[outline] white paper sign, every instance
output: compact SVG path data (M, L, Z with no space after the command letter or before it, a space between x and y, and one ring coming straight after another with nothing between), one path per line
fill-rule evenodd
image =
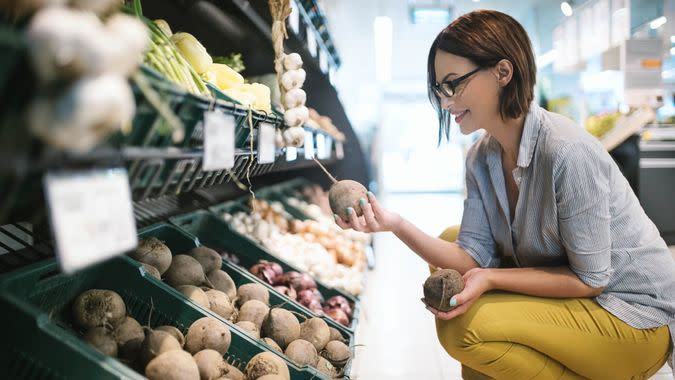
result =
M297 148L295 147L287 147L286 150L286 161L290 162L296 160L298 155L297 152Z
M291 8L291 12L288 19L291 29L295 34L299 34L300 28L300 12L298 8L298 3L297 5L296 1L291 0L290 2Z
M305 155L305 159L309 159L308 160L312 159L315 155L314 141L313 132L311 131L305 131L304 151Z
M317 53L317 46L316 37L312 28L308 27L306 30L307 40L307 47L310 53L313 57L316 57Z
M276 148L276 133L275 129L273 125L265 122L260 124L259 130L258 151L258 164L267 164L275 162Z
M343 144L341 141L337 141L336 144L336 155L338 159L343 159L344 157L344 151Z
M227 115L218 110L215 110L204 113L204 149L203 170L208 171L233 168L235 161L235 119L233 115Z
M325 136L322 134L317 134L316 139L316 143L317 157L320 159L325 159L327 158L326 149L326 145Z
M325 158L331 158L333 149L333 138L329 136L327 137L326 138L326 151L327 157Z
M58 258L63 271L69 273L124 253L136 247L137 243L137 232L133 212L130 189L126 170L122 168L84 172L72 172L65 174L47 174L44 179L44 185L52 230L55 238Z

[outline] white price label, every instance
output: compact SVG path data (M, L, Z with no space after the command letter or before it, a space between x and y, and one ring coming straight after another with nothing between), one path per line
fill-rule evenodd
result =
M337 141L336 144L336 155L338 159L343 159L344 157L344 151L343 144L341 141Z
M87 172L75 172L59 174L48 173L44 179L45 193L49 210L49 217L56 244L58 260L63 271L69 273L124 253L136 247L137 243L137 234L127 173L125 169L112 169Z
M295 34L299 34L300 30L300 12L298 8L298 4L293 0L290 1L291 8L291 12L288 19L289 20L289 24L291 28Z
M273 125L265 122L261 123L259 128L258 153L258 164L267 164L275 162L276 148L276 133L275 129Z
M326 136L326 151L327 157L325 158L331 158L332 155L333 145L334 142L332 137L328 136L327 138Z
M305 134L304 145L304 149L305 159L309 159L308 160L312 159L315 155L314 141L313 132L311 131L307 131L306 129Z
M218 110L215 110L204 113L204 149L203 170L208 171L233 168L235 161L235 119L233 115L227 115Z
M316 57L317 53L317 44L316 37L314 33L314 31L311 27L307 27L309 28L306 28L307 42L307 47L310 53L313 57Z
M325 136L322 134L317 134L316 139L316 143L317 157L320 159L325 159L327 158L326 149L326 145Z
M328 65L328 56L325 50L324 49L320 49L319 54L319 60L320 70L324 73L328 73L329 68Z
M298 156L296 147L287 147L286 150L286 161L290 162L296 160Z

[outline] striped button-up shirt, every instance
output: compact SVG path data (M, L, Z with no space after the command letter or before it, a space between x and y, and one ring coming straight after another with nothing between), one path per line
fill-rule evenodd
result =
M533 102L526 117L516 167L512 174L519 189L517 205L511 222L499 142L487 133L471 147L466 160L467 195L458 243L482 267L499 267L502 255L511 256L518 267L557 266L568 265L581 281L592 287L605 287L604 292L595 299L603 308L635 328L644 329L669 325L671 337L675 341L675 263L667 246L653 223L644 212L637 198L616 164L598 141L569 119L557 114L548 112ZM670 362L675 361L675 351Z

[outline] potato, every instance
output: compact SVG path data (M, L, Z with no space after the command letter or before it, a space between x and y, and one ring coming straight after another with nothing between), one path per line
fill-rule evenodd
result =
M97 350L101 352L106 355L113 357L117 357L118 351L118 346L115 340L114 336L107 327L94 327L88 331L84 336L84 340Z
M260 339L260 331L257 326L253 323L248 321L241 321L236 323L236 325L242 329L246 333L257 340Z
M240 307L248 301L251 300L257 300L265 304L265 305L269 305L269 292L267 288L261 284L255 283L249 283L242 285L238 288L237 293L236 305Z
M194 258L202 265L204 273L209 273L217 269L220 269L222 265L222 259L220 255L214 250L203 246L195 247L186 254Z
M284 377L280 375L272 374L267 374L269 375L265 375L258 378L255 380L284 380Z
M320 318L314 317L307 320L300 325L300 333L299 338L309 342L313 345L318 352L322 350L330 340L330 330L326 322Z
M172 254L169 248L161 241L154 237L149 237L139 241L137 249L128 256L138 261L152 266L158 270L160 274L164 274L171 264L172 260Z
M239 314L237 320L238 322L245 321L252 322L260 330L265 319L269 311L269 307L265 304L258 300L252 299L244 304L240 309Z
M161 280L161 275L157 268L151 265L145 263L141 263L142 266L147 274L159 280Z
M122 358L130 361L134 360L138 353L145 336L143 329L139 323L134 318L127 316L118 327L114 330L113 334L118 348L118 355Z
M235 309L232 303L230 298L223 292L215 289L210 289L205 292L209 302L209 308L214 312L224 318L228 320L232 319L235 313Z
M225 293L229 297L231 301L235 300L237 294L237 290L236 285L230 276L225 272L221 270L216 270L209 273L207 277L212 284L214 289L218 290Z
M297 339L289 344L284 353L289 358L299 366L303 366L307 365L311 366L315 366L317 362L319 357L316 349L313 344L305 340Z
M451 310L450 301L453 296L461 292L464 287L464 283L462 275L457 271L450 269L439 269L428 277L424 283L423 287L424 297L423 302L429 306L441 311L447 311Z
M347 343L347 341L339 330L333 327L329 327L330 335L329 341L340 341L344 343Z
M210 304L209 299L205 292L202 289L192 285L183 285L176 287L176 289L193 302L207 309L210 309Z
M357 216L362 216L363 214L359 201L362 198L367 200L367 189L358 182L350 180L343 180L337 182L332 185L329 191L329 199L330 207L333 213L339 215L344 221L349 220L346 210L349 206L355 211Z
M105 326L116 328L124 319L126 315L126 307L123 300L116 292L109 290L92 289L84 292L77 297L73 304L73 314L76 325L83 329L88 330L94 327Z
M226 375L227 378L231 380L246 380L246 377L243 372L236 367L231 365L228 366L228 371Z
M272 339L284 350L290 343L298 338L300 334L300 324L296 317L290 311L279 308L274 308L270 310L265 319L262 326L263 335Z
M218 351L222 356L226 353L231 343L231 334L229 328L224 324L218 320L212 317L203 317L194 322L190 327L186 336L186 340L185 349L189 352L193 354L205 349L212 349Z
M290 380L290 374L286 363L276 355L270 352L264 352L254 356L247 365L245 369L245 374L249 380L254 380L266 375L280 375L285 380Z
M274 350L278 352L283 353L283 351L279 346L273 339L266 337L265 338L261 339L267 344Z
M229 365L228 364L220 353L211 349L206 349L200 351L193 355L193 357L199 369L200 379L203 380L210 380L215 379L227 374Z
M336 369L335 368L329 361L322 357L320 357L315 368L320 372L325 374L330 378L336 377L337 373Z
M348 346L343 343L339 341L330 341L326 346L322 352L321 350L321 356L325 358L329 361L336 367L343 367L351 358L351 353Z
M184 348L185 342L185 338L182 332L177 328L173 326L166 325L155 328L155 330L162 331L166 332L173 336L179 343L182 349L183 346Z
M145 376L150 380L200 380L200 372L196 362L190 354L179 349L162 353L149 362L145 369Z
M139 360L141 365L145 366L152 360L160 354L174 350L182 350L180 343L171 334L164 331L154 330L145 327L145 338L140 348Z
M211 287L210 281L208 281L201 265L198 261L190 256L184 255L174 255L171 265L163 275L166 282L173 287L177 287L183 285L188 285L199 286L204 284L208 284Z

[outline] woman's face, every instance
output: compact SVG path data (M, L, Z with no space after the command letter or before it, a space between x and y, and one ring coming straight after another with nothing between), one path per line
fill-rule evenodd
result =
M443 109L449 110L455 120L459 124L461 132L466 135L485 128L485 124L499 115L499 85L492 69L485 69L477 72L458 85L455 94L451 97L440 95L440 104ZM477 66L468 59L438 49L435 56L435 70L436 80L440 82L445 78L451 80L459 77L477 68Z

